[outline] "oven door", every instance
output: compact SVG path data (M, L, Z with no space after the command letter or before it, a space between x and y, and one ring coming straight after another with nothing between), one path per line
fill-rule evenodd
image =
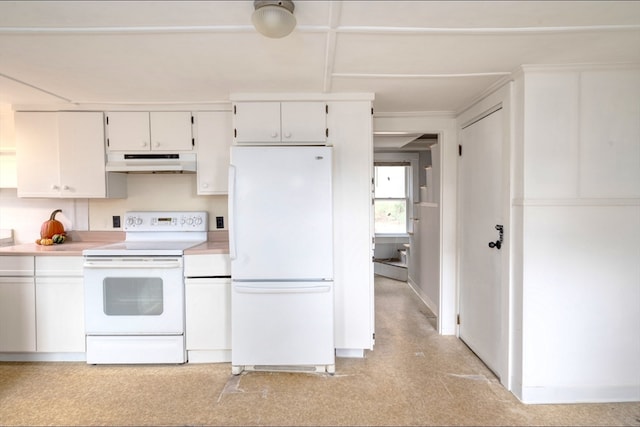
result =
M184 333L184 297L183 264L181 256L157 257L93 257L87 256L84 266L85 314L86 335L178 335Z

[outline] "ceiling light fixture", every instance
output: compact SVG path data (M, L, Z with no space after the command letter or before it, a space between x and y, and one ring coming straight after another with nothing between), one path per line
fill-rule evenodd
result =
M294 4L292 0L254 0L254 7L255 9L252 15L252 22L257 31L267 37L274 38L281 38L290 34L296 25L296 19L293 14L294 8Z

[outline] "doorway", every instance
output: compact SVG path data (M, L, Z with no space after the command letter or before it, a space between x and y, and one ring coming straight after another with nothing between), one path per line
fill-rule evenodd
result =
M413 134L413 138L407 138L408 133L400 135L397 143L391 143L389 136L384 139L386 145L382 147L375 143L374 166L376 173L375 188L383 190L374 199L374 204L382 208L389 206L388 212L384 209L377 209L375 248L376 257L374 267L376 274L407 282L433 313L438 314L440 305L440 203L440 158L439 135L435 133ZM402 177L402 185L398 187L398 193L388 194L383 185L394 180L393 171L397 172L397 180ZM392 224L387 224L386 218L395 218L399 212L403 214L402 221L395 220ZM396 233L384 233L391 226L395 226Z

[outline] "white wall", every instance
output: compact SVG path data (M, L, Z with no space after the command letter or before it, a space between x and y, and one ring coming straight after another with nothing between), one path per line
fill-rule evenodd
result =
M432 312L438 317L440 317L440 267L441 263L440 250L440 217L439 213L440 209L438 205L434 203L432 204L422 204L418 206L419 223L417 232L418 236L417 243L419 256L418 260L411 259L411 262L417 264L413 277L410 277L410 281ZM411 250L415 253L413 245Z
M57 208L63 211L56 215L56 219L62 223L66 230L87 230L87 209L86 200L80 199L31 199L17 198L17 188L0 188L0 229L14 229L14 244L32 243L40 237L40 228L43 222L49 219L51 213Z
M513 343L523 346L514 353L515 373L521 375L515 382L514 393L526 403L555 403L640 400L640 206L640 68L597 68L569 69L524 67L524 74L518 77L523 115L515 140L514 181L517 185L513 202L521 233L518 250L521 260L514 262L515 294L522 298L514 304L516 316L520 315L521 335Z
M16 244L31 243L38 237L41 224L48 219L51 212L57 208L63 211L55 217L62 222L66 230L87 231L122 231L122 228L116 229L112 228L112 216L120 215L122 220L126 211L137 210L203 210L209 213L209 230L215 230L215 216L223 216L225 220L225 230L227 225L227 196L197 196L196 191L196 181L195 174L129 174L127 178L128 194L127 199L71 199L17 198L16 188L0 188L0 228L14 229L14 240Z
M197 195L196 174L127 174L127 199L89 199L88 203L89 227L90 231L113 231L118 229L112 229L112 216L119 215L123 218L126 211L145 210L207 211L209 215L209 230L216 230L215 216L224 216L225 230L228 223L227 212L227 196L207 196Z

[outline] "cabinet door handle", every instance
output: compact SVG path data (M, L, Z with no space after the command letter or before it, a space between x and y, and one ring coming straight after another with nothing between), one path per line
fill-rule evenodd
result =
M63 188L63 190L70 190L70 187L68 185L64 185Z
M271 133L271 137L273 138L277 138L278 134L278 132L274 131Z
M287 132L284 134L285 138L289 139L287 138L291 138L291 134L290 132Z
M145 141L144 140L141 144L142 147L146 147L148 143Z
M59 190L60 187L58 185L54 184L51 187L52 190Z

